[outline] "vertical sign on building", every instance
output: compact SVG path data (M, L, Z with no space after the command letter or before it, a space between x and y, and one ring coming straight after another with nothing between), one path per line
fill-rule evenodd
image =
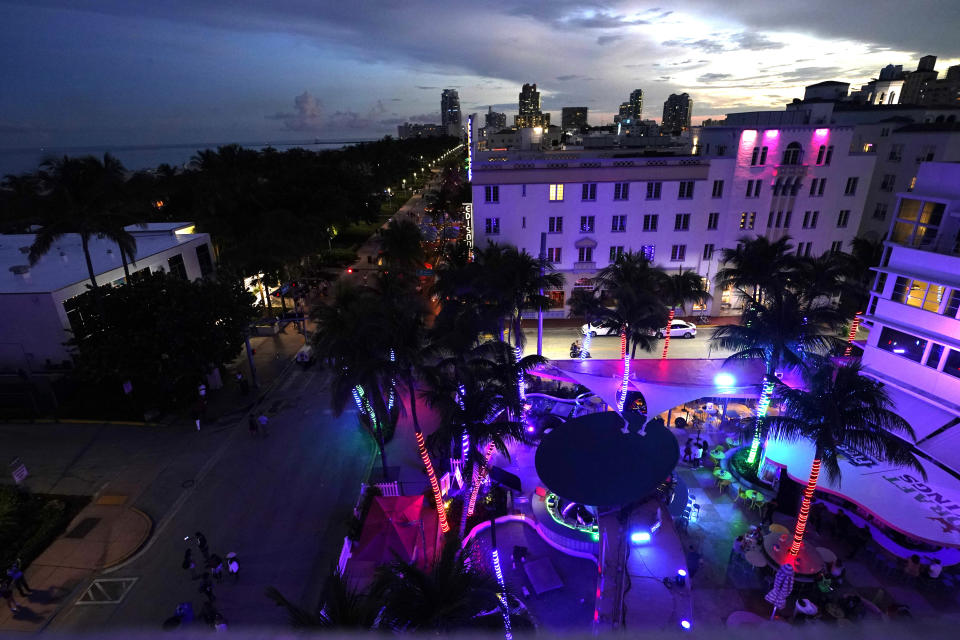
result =
M472 207L472 203L464 203L461 209L465 223L466 232L465 233L467 245L471 252L474 246L474 224Z
M472 173L473 151L473 119L472 115L468 117L467 132L468 160L467 164L468 182L472 182Z

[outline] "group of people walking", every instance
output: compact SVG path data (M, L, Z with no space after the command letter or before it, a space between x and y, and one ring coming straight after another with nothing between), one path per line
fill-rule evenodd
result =
M704 439L694 441L691 437L685 444L682 460L689 463L694 468L700 468L704 455L706 455L709 449L709 443Z
M239 563L235 552L227 553L225 557L211 552L206 538L202 532L198 531L192 536L186 536L183 540L187 543L181 568L189 572L192 581L200 581L198 591L205 599L199 615L203 621L219 632L227 629L227 621L215 606L216 596L214 592L214 583L222 583L225 573L232 577L235 582L239 580ZM175 616L170 620L176 625L192 621L194 616L192 602L186 601L177 606ZM193 554L194 550L193 544L195 544L203 559L199 571Z

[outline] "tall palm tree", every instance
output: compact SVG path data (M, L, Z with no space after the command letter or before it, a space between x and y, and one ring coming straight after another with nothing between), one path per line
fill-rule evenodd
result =
M333 566L330 571L325 580L319 605L315 611L310 611L290 601L277 589L271 586L265 589L265 595L277 605L286 609L289 621L292 627L299 630L310 630L314 629L367 631L377 627L382 607L371 598L367 592L357 589L349 583L349 579Z
M603 305L596 289L575 288L567 302L569 309L569 317L576 317L583 318L588 325L592 325L603 316ZM585 359L592 341L592 332L587 331L584 337L584 342L580 358Z
M422 235L418 226L410 220L402 220L392 219L386 227L380 231L379 239L380 249L383 255L386 268L411 273L424 266L425 255L422 244Z
M80 237L94 298L99 300L99 291L89 247L90 240L95 236L104 237L118 244L122 257L135 255L136 240L124 227L120 213L124 204L123 190L125 169L115 157L107 153L100 159L90 156L79 158L62 157L45 161L38 175L38 186L43 205L41 226L30 249L29 258L32 265L49 251L58 239L67 233L77 233Z
M669 309L666 327L664 334L665 341L661 359L666 359L668 353L671 336L671 324L675 316L675 311L677 307L683 308L686 304L705 304L711 297L703 282L703 278L696 272L692 270L685 270L681 268L678 273L665 274L660 283L659 292L661 299Z
M795 557L801 549L807 516L821 469L825 469L830 480L839 485L841 478L839 459L844 448L852 448L896 466L907 466L916 470L926 479L926 473L914 454L911 445L900 437L905 436L915 441L915 435L910 425L893 410L893 405L882 383L863 375L859 363L849 363L837 366L824 359L807 375L807 389L795 389L781 385L780 393L785 409L783 414L767 418L767 427L772 436L789 441L807 440L813 445L815 452L808 481L804 492L790 553Z
M415 564L399 561L378 567L370 595L385 605L383 617L396 630L447 632L475 627L480 624L477 619L478 614L498 607L498 586L495 580L475 558L473 545L462 548L455 536L449 535L444 542L440 555L429 569L423 569Z
M776 372L781 368L795 369L804 367L807 356L827 353L838 347L841 342L835 334L841 322L841 315L831 306L806 307L801 298L788 289L774 296L768 296L764 302L754 302L745 312L739 325L718 326L711 338L711 345L733 351L727 360L760 359L766 364L760 399L757 408L757 423L747 460L750 465L757 461L762 437L762 423L767 411L776 380Z
M651 352L655 345L656 332L662 328L668 313L658 296L659 284L662 280L662 271L653 266L640 252L627 252L620 255L614 263L602 269L596 277L595 286L600 297L613 298L614 305L611 309L605 306L600 309L601 317L599 325L616 330L621 335L621 354L623 361L623 378L617 410L623 410L625 404L629 378L630 358L635 357L637 347Z
M728 287L732 287L743 296L755 301L760 301L787 288L792 275L796 268L796 261L789 235L772 242L760 234L754 238L745 235L739 239L737 247L724 249L721 254L721 262L724 266L716 272L715 281L719 291L723 291Z

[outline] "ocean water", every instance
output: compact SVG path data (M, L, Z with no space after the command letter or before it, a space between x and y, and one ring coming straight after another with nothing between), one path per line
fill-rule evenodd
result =
M215 149L228 143L191 143L182 144L131 146L52 147L40 148L0 149L0 177L10 174L17 174L36 170L44 159L48 157L93 155L100 156L107 152L118 158L128 170L140 170L153 168L165 163L174 166L184 166L199 151L205 149ZM240 143L242 147L259 150L269 147L282 151L298 147L313 151L336 149L367 140L343 140L341 141L289 141L266 144L262 142Z

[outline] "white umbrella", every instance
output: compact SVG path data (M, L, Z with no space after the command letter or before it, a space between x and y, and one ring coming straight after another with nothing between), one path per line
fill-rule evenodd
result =
M794 582L794 571L792 565L784 563L776 573L772 590L765 595L765 600L773 605L773 611L771 615L771 621L774 617L777 609L785 606L787 597L789 596L792 590Z

